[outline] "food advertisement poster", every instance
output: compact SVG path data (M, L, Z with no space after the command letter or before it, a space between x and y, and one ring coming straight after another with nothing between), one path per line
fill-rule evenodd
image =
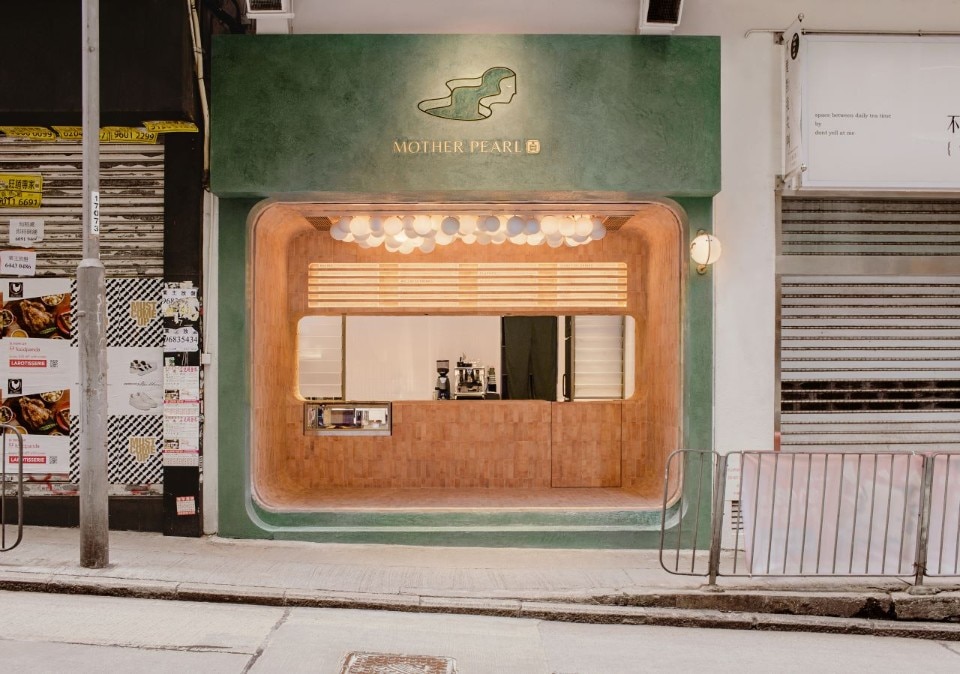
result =
M72 327L70 319L70 281L66 279L13 279L0 282L2 293L0 356L0 383L3 389L0 404L0 422L15 427L24 434L24 473L35 479L47 479L68 474L71 423L71 390L78 391L77 349L70 346ZM7 436L7 473L16 472L19 457L14 436Z
M68 340L72 334L72 322L70 310L70 281L66 279L20 279L6 279L0 285L2 295L3 307L0 313L0 322L3 337L43 339L61 339Z

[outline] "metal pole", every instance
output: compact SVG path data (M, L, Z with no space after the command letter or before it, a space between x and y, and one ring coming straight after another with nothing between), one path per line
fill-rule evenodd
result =
M82 59L83 103L83 259L78 267L78 296L77 300L80 353L81 398L80 413L80 563L85 568L102 568L108 565L107 425L106 400L107 363L106 358L106 311L105 270L100 258L99 136L100 118L99 83L99 0L83 0L83 54Z
M917 542L915 557L915 569L914 588L919 588L922 584L926 573L930 516L930 510L932 498L932 489L934 473L934 456L923 456L923 476L921 486L921 495Z
M720 556L724 513L728 455L720 455L715 466L712 518L711 527L711 542L708 567L708 586L715 586L720 564Z

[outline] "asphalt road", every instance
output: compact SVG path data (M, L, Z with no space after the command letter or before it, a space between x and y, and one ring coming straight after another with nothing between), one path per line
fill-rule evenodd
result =
M721 630L644 626L573 624L526 619L334 609L288 608L52 594L0 592L0 672L102 672L121 671L190 673L340 673L350 653L376 653L453 659L458 673L609 674L637 672L863 672L960 672L960 643L829 634ZM387 672L443 671L396 668Z

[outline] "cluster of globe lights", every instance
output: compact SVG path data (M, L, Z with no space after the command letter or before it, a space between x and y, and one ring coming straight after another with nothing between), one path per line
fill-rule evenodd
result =
M586 215L440 215L368 216L343 216L330 229L331 236L338 241L353 242L364 248L374 248L383 245L387 251L408 254L416 250L426 253L459 240L467 244L501 244L509 241L514 244L545 245L555 248L562 246L576 247L605 237L606 230L600 218Z

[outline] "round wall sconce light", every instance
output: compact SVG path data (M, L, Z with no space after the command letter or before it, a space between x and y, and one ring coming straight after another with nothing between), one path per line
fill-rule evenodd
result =
M700 229L690 245L690 254L692 259L697 265L697 272L700 274L705 274L709 265L713 264L720 258L722 249L720 241L716 237Z

